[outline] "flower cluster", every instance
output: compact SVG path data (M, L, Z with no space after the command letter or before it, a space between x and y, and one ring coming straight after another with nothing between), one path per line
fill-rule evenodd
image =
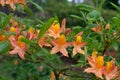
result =
M3 7L5 4L10 5L10 6L14 11L16 9L15 5L17 4L24 5L25 4L25 0L0 0L0 3Z
M24 56L26 52L27 46L27 44L25 42L21 41L21 39L36 40L38 45L40 46L40 48L46 47L50 47L51 49L50 53L53 54L57 53L59 52L63 54L63 56L69 57L68 55L68 51L66 50L68 47L69 46L73 46L73 56L74 56L78 53L84 54L84 50L81 49L87 44L86 42L82 42L82 36L83 32L78 33L80 34L75 35L72 42L67 42L66 36L68 36L64 34L66 30L65 26L63 31L63 27L60 27L60 26L59 22L55 20L50 27L44 34L41 38L38 38L38 34L40 33L40 29L36 29L32 27L31 27L26 31L22 30L21 26L19 26L18 22L17 22L12 19L10 21L10 25L7 26L5 32L10 32L15 34L11 34L8 36L7 37L3 34L0 35L0 41L5 41L7 39L10 41L11 45L11 51L8 52L11 54L18 54L20 58L24 60L25 58ZM76 40L75 40L74 38L76 38ZM62 25L64 25L63 23Z
M93 51L92 56L88 56L88 63L89 63L91 67L86 69L85 68L85 72L90 73L94 73L97 77L102 79L103 78L102 75L104 75L106 79L106 80L110 80L118 77L119 73L118 75L118 66L115 66L114 60L113 60L106 62L106 65L104 65L105 61L104 63L104 56L100 56L96 55L99 53L97 51Z

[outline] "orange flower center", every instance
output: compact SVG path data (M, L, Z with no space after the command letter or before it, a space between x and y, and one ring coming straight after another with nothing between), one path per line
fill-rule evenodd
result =
M96 67L97 69L101 68L104 64L104 57L102 56L98 56L96 59Z
M17 42L19 47L21 48L25 46L25 43L21 41L22 40L20 39L25 37L21 35L18 37L18 41Z
M56 34L57 34L59 29L60 29L60 23L59 25L58 21L55 21L52 25L53 32Z
M22 48L25 46L25 43L20 41L17 41L19 47Z
M57 41L58 41L59 46L60 45L64 45L66 43L66 39L65 35L60 35L60 36Z
M111 72L111 71L113 67L113 65L111 61L110 61L108 62L107 63L107 71L108 73Z
M5 41L6 39L6 37L4 35L0 35L0 41Z
M10 30L10 32L16 32L16 28L15 27L11 27Z
M82 37L81 36L77 36L75 44L78 45L82 42Z

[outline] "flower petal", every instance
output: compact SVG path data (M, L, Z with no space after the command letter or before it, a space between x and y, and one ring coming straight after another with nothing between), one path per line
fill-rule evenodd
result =
M84 54L84 50L82 50L82 49L78 47L77 50L78 53Z
M95 67L95 63L93 59L89 56L88 59L88 63L92 66L90 67Z
M21 59L24 60L26 58L24 56L25 52L21 49L20 48L18 54Z
M64 56L68 57L68 53L66 49L67 48L62 47L60 50L60 51Z
M77 52L76 48L73 48L73 56L77 54Z
M10 36L9 38L10 42L13 47L17 47L17 42L15 38L15 36Z
M55 53L59 52L59 50L58 46L56 46L52 48L51 53L51 54L55 54Z
M87 42L82 42L79 46L82 48L86 45L87 45Z
M12 54L17 54L18 52L18 48L14 48L13 50L8 53Z
M94 68L87 68L87 70L86 68L84 72L91 73L93 73L98 77L102 79L102 73L100 69L98 70L97 70Z

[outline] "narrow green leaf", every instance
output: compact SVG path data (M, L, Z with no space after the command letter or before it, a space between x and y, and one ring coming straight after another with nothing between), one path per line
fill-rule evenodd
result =
M9 21L13 15L12 13L7 16L2 24L2 29L4 29L7 25L9 22Z
M10 44L9 41L2 41L4 42L0 42L0 53L4 53L8 51L9 49Z
M115 50L118 50L119 47L117 42L113 42L112 45Z
M106 0L102 0L99 5L99 9L101 12L103 5L104 5Z
M56 16L53 18L58 21L59 21L59 18Z
M119 13L120 11L120 7L119 7L115 4L114 3L110 3Z
M70 15L71 17L81 20L82 20L84 19L76 15Z
M83 9L87 11L90 11L96 9L94 7L84 4L80 4L75 7L77 7L83 10Z
M35 41L26 39L27 38L22 38L20 39L23 43L24 42L27 44L31 44L35 43Z
M25 6L24 9L31 17L33 14L32 10L27 6Z
M31 0L29 0L30 2L31 3L39 10L43 12L44 12L43 8Z
M54 18L50 18L46 23L43 24L45 25L43 25L41 30L38 36L38 38L42 37L44 33L48 30L50 26L55 19Z
M112 19L112 23L113 22L115 26L119 27L120 25L120 19L117 17L113 17Z

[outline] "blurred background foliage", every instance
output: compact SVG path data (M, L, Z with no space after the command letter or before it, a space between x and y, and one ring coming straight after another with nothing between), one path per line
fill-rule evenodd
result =
M76 25L74 26L78 26L77 25L85 27L86 26L84 22L84 21L76 19L70 16L71 15L73 14L78 16L82 16L83 15L79 12L85 11L84 10L79 8L82 6L78 6L82 4L80 3L76 3L77 0L73 0L70 2L66 0L32 0L34 1L42 7L44 11L43 13L41 12L37 12L36 8L33 8L33 11L38 13L34 13L36 17L40 17L43 20L45 20L49 18L54 16L58 16L60 20L60 21L64 18L68 19L67 20L67 23L68 27ZM101 1L100 7L101 5L102 7L103 8L101 12L102 12L102 16L103 16L105 20L109 20L112 17L117 14L117 12L115 8L110 4L111 2L117 5L118 6L119 6L118 1L119 0L85 0L84 1L83 3L87 5L94 6L92 7L97 7L97 4L99 4ZM97 3L96 1L97 1L99 2ZM33 7L32 4L31 6ZM103 1L103 4L102 2Z
M24 9L24 11L22 11L19 7L18 5L17 8L18 8L14 13L19 16L26 17L24 16L28 17L32 16L31 15L34 15L34 18L32 19L35 19L35 17L40 19L44 21L45 21L49 18L54 16L58 16L60 21L62 21L63 18L66 18L67 20L67 24L68 26L66 27L74 26L78 26L78 25L83 27L87 26L86 25L83 20L77 19L70 16L71 15L76 15L82 17L82 16L81 12L86 10L82 9L79 8L82 7L78 5L81 5L80 0L71 0L71 2L68 0L30 0L34 2L40 6L42 10L40 12L40 9L37 9L35 5L30 3L29 1L27 9L29 7L30 7L29 11L28 10L26 14ZM116 10L111 4L112 3L117 4L115 5L119 6L118 0L82 0L85 2L81 2L87 5L89 5L97 9L101 12L103 13L101 14L105 20L109 20L109 19L119 13ZM3 11L7 13L13 12L13 11L9 9L11 8L8 8L8 6L3 7L5 8L0 8L0 11ZM76 1L79 1L79 3L76 3ZM29 16L28 15L28 13L30 14L30 16Z

